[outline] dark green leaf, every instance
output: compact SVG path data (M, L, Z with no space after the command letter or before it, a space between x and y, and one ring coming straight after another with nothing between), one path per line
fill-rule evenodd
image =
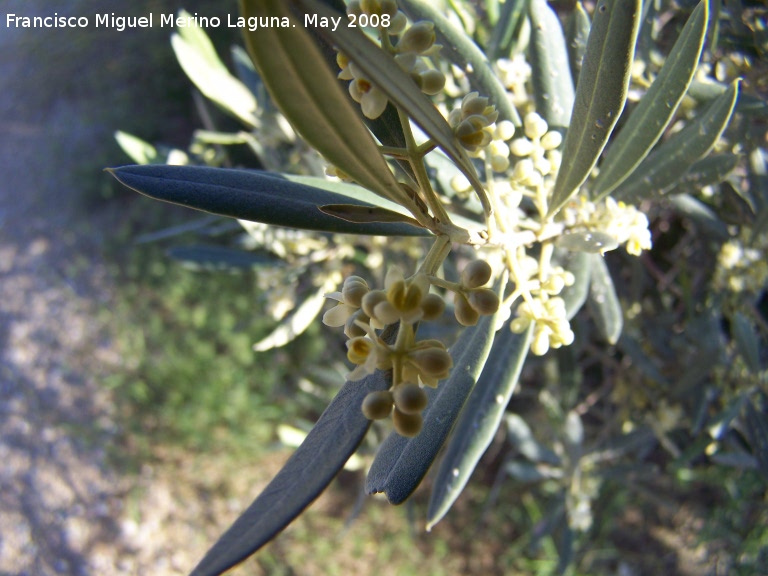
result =
M399 0L398 5L413 21L428 20L434 22L437 40L443 47L440 53L445 56L455 65L463 69L467 74L471 87L483 96L487 96L499 112L499 120L509 120L517 126L522 125L517 111L511 103L507 92L495 73L487 57L467 35L463 30L458 30L443 14L434 3L421 0Z
M691 220L713 238L722 241L727 240L730 236L727 227L714 211L701 201L686 194L678 194L669 197L669 201L676 210Z
M436 388L428 390L429 403L424 415L424 424L421 433L413 438L406 438L393 432L381 445L368 474L366 489L369 493L385 492L389 501L395 505L405 501L419 485L437 456L475 384L489 354L495 333L496 317L483 316L476 326L466 328L450 351L455 362L450 377Z
M576 2L573 12L570 14L566 23L566 33L570 70L575 85L578 81L578 78L580 74L586 49L587 41L591 25L590 19L581 2Z
M588 305L600 336L612 344L616 344L621 334L623 326L623 312L609 271L602 256L598 254L592 254L590 268L591 277L588 301Z
M570 73L566 43L562 27L556 14L546 0L529 0L529 15L532 27L532 35L529 47L531 64L533 70L532 79L537 113L545 119L551 128L564 129L568 127L574 100L574 85Z
M752 402L747 402L746 407L746 426L750 441L753 453L758 463L759 469L767 482L768 480L768 412L764 407L761 411L758 407L753 406Z
M222 573L248 557L273 538L297 517L330 483L356 449L368 430L370 423L363 415L360 407L365 396L370 392L387 389L391 384L391 374L379 371L357 382L347 382L321 416L312 430L301 445L277 475L251 505L221 537L192 572L191 576L214 576Z
M677 180L689 170L694 163L702 158L712 149L729 122L739 94L739 80L733 82L728 90L710 104L704 112L691 121L681 130L655 149L614 192L613 196L632 203L647 197L665 194L673 187Z
M356 204L367 207L374 206L356 198L294 182L278 174L266 172L183 166L149 165L120 167L109 170L120 182L137 191L153 198L220 215L285 227L340 233L384 235L430 235L426 230L401 223L385 223L355 224L321 213L319 206L330 204Z
M369 207L349 204L334 204L321 206L318 208L324 213L349 222L358 223L381 223L385 222L396 223L405 223L414 226L419 226L418 222L412 218L380 207L374 206Z
M528 0L506 0L501 9L500 16L493 29L488 45L487 52L489 59L495 61L501 58L508 58L517 39L516 35L527 11L527 4Z
M674 194L686 193L696 195L705 187L723 182L726 178L735 168L739 161L739 156L729 153L710 155L694 163L690 168L674 185L669 193Z
M495 340L477 384L470 395L454 429L434 481L428 512L427 531L445 515L464 488L481 457L492 441L500 424L507 405L516 387L521 370L529 348L533 329L533 324L524 334L513 334L505 324Z
M557 177L549 208L549 215L555 214L575 194L591 172L611 134L625 104L640 16L641 0L600 0L596 7L576 91L573 109L563 148L563 161Z
M756 375L760 373L761 369L759 342L759 336L752 323L749 318L740 312L735 312L731 318L732 327L737 346L740 353L746 362L751 372Z
M673 117L688 88L698 64L706 36L708 17L708 0L703 0L691 15L657 77L632 113L620 132L609 148L592 188L592 195L598 199L607 196L625 180L647 155L663 134Z
M272 265L280 261L273 256L213 245L189 245L171 247L167 252L170 257L180 261L184 264L192 267L208 269L224 269L251 268L259 266Z

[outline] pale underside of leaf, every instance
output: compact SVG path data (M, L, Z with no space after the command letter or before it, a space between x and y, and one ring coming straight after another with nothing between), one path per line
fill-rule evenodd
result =
M589 175L609 138L625 104L640 17L641 0L599 0L595 11L576 91L571 120L563 146L563 158L550 202L548 214L553 216L575 194Z
M739 80L735 80L726 91L710 103L704 112L691 121L682 129L656 148L618 188L614 193L614 197L630 202L635 202L644 197L662 195L669 191L686 172L712 149L729 123L739 95Z
M688 20L659 74L639 103L608 150L592 189L593 196L597 199L605 197L618 187L642 161L661 137L672 119L693 78L706 39L708 16L708 0L703 0L696 8Z
M558 16L545 0L531 0L529 6L529 15L531 20L532 34L529 50L533 73L532 77L537 113L545 119L551 128L564 129L568 126L574 101L574 90L565 38Z
M448 511L464 488L481 457L491 443L501 422L507 405L514 391L528 351L533 331L533 324L522 334L513 334L505 324L495 341L477 384L470 395L453 431L434 481L428 511L427 530L431 529Z
M590 284L588 300L588 304L597 328L600 335L611 344L616 344L621 334L623 326L623 311L611 276L603 257L598 254L590 254Z

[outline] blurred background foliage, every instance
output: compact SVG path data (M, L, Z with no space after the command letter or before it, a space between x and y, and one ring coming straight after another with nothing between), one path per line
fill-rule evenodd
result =
M765 292L765 203L768 196L765 166L767 67L763 3L743 1L722 3L717 40L708 56L712 76L723 82L742 75L745 95L725 139L739 143L742 160L734 174L691 207L672 198L643 204L653 225L654 249L638 261L613 252L606 258L625 309L624 337L614 348L596 340L593 319L583 314L576 323L577 344L527 364L518 393L512 398L506 430L489 449L463 497L433 535L409 534L403 527L413 510L427 506L420 494L391 520L392 511L373 501L347 532L347 522L356 519L362 472L343 472L330 497L339 505L336 516L325 510L296 525L248 566L265 574L290 574L290 567L318 567L297 573L347 573L351 566L338 551L366 560L357 571L400 574L768 574L768 505L766 501L766 463L755 455L765 436L768 299ZM260 268L191 269L177 247L201 242L231 249L243 234L237 227L138 197L96 171L121 157L117 144L94 150L69 175L82 188L81 209L102 214L106 256L119 289L112 306L102 311L121 357L121 368L103 381L114 394L123 427L122 443L115 451L116 462L131 470L150 458L160 465L167 446L199 452L228 450L232 468L258 467L275 447L280 423L306 430L336 391L331 383L343 350L318 323L279 352L255 353L251 346L275 326L264 312L267 296L257 288ZM49 69L31 72L22 82L47 83L111 101L92 121L135 134L162 154L175 149L200 164L254 165L248 141L226 148L194 131L201 127L221 133L241 134L242 124L195 92L178 65L164 29L124 33L121 51L93 50L93 43L64 42ZM130 5L134 11L236 13L235 5L214 0L141 0ZM694 2L654 2L660 50L673 41ZM578 535L563 529L564 494L584 499L590 527ZM488 39L494 3L453 3L478 18L475 35L482 42ZM240 40L224 29L208 32L227 69L238 69L229 48ZM125 3L79 0L80 12L105 11ZM79 83L77 65L85 54L105 74L89 74ZM317 533L344 534L344 548L320 542ZM326 370L307 379L299 370L322 359ZM40 91L34 107L55 107L55 94ZM751 265L724 267L723 262L741 262L749 250L760 251ZM37 34L24 49L38 51L49 39ZM564 477L570 480L578 464L578 484L563 490ZM573 3L553 3L565 16ZM363 459L373 453L373 441L362 448ZM292 143L283 150L289 156L298 152ZM375 557L369 554L368 540L376 543ZM579 416L581 431L573 424L572 412ZM116 32L104 31L106 43Z

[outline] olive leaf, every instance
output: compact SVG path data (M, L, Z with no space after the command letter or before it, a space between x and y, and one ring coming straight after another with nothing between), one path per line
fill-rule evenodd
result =
M328 66L319 47L303 23L296 20L287 3L282 0L241 0L241 12L245 18L256 17L272 17L287 18L293 25L289 27L266 27L245 34L248 51L275 103L304 139L327 159L361 185L388 199L407 207L416 215L421 211L403 192L372 136L345 94L336 76Z
M599 335L611 344L616 344L621 334L623 326L623 313L612 278L603 257L598 254L590 254L590 288L587 302Z
M574 86L570 72L568 52L562 27L558 17L546 0L530 0L529 13L532 29L531 43L529 47L531 64L533 70L532 79L537 112L545 119L550 127L564 129L568 126L572 108L574 103Z
M532 325L522 334L512 333L508 325L502 327L500 335L496 337L477 384L471 393L453 431L434 481L428 510L427 531L443 518L463 490L481 457L491 443L500 425L507 405L516 387L523 364L529 350L533 329Z
M739 80L735 80L727 90L708 105L705 111L691 121L682 129L656 148L612 194L615 198L634 203L645 197L664 194L674 187L675 183L699 160L709 153L729 123L739 95Z
M605 197L618 187L632 172L648 154L661 137L672 119L692 80L700 58L706 36L709 11L708 0L699 3L691 15L657 77L632 113L609 148L601 165L599 174L591 187L593 196L597 199Z
M324 490L353 454L369 429L371 423L362 413L360 408L367 393L388 389L391 385L391 373L377 371L360 381L348 381L322 414L304 441L276 476L249 507L217 541L192 572L190 576L216 576L242 561L268 542L293 521Z
M260 125L257 115L258 105L252 92L239 80L232 76L217 54L210 40L203 30L199 26L178 27L178 33L174 33L171 38L171 43L179 64L189 78L205 96L249 126L254 127ZM180 13L181 18L190 19L191 15L183 9Z
M573 11L569 16L566 25L566 35L569 60L569 66L574 83L577 83L581 70L586 49L587 41L591 25L591 21L581 2L577 1Z
M402 222L353 223L323 213L318 207L331 204L355 204L366 207L374 207L372 203L359 200L357 196L383 203L388 208L394 205L356 186L335 186L335 192L292 181L286 176L268 172L189 166L147 165L143 166L124 166L107 170L122 183L149 197L224 216L287 227L337 233L417 236L430 234L427 230Z
M579 78L570 122L563 147L562 162L550 201L548 215L553 216L575 194L591 172L609 138L625 104L634 52L634 48L640 20L641 0L600 0L596 7Z

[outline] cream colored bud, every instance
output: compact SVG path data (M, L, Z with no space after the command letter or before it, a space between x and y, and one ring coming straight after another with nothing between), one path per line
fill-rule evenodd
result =
M461 110L464 116L467 117L473 115L482 115L488 105L488 97L480 97L478 92L471 92L465 96L462 102Z
M536 328L535 328L533 340L531 346L531 351L538 356L543 356L549 349L549 329L541 325L537 324Z
M368 293L369 289L367 282L362 278L358 276L351 276L344 280L342 291L345 304L359 308L363 297Z
M344 333L349 338L353 338L365 336L368 332L359 326L358 323L366 324L370 323L370 319L362 310L358 310L348 318L344 326Z
M490 159L490 165L492 170L498 173L503 173L509 168L510 164L509 158L505 156L497 155L492 155Z
M535 112L531 112L524 117L524 132L529 139L534 140L542 137L548 130L548 124L540 115Z
M532 142L525 138L517 138L510 143L510 150L513 155L520 157L524 157L528 156L532 154L534 150L534 146Z
M401 34L406 28L408 23L407 16L401 11L397 11L395 15L391 18L389 27L387 29L387 33L393 36Z
M445 88L446 79L443 73L436 69L429 69L419 74L419 81L418 83L422 92L428 95L435 95L441 92Z
M396 47L399 53L410 52L421 53L429 49L434 43L436 39L436 35L434 29L434 23L429 21L418 21L405 31L399 41Z
M506 141L511 139L514 135L515 131L515 127L513 123L508 120L504 120L498 123L497 122L494 132L494 139L499 140Z
M561 145L562 141L562 136L559 132L555 131L548 131L541 139L541 146L546 150L553 150L557 148Z
M376 305L387 300L387 294L381 290L374 290L368 292L363 298L361 302L361 306L363 310L369 317L373 318L375 314L374 310Z

